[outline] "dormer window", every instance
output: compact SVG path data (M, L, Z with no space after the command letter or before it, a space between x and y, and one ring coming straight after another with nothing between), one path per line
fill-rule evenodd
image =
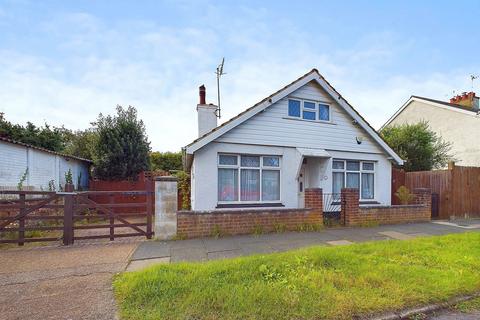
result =
M316 121L330 121L330 106L324 103L320 103L313 101L294 99L288 99L288 116L293 118L297 118L305 120Z

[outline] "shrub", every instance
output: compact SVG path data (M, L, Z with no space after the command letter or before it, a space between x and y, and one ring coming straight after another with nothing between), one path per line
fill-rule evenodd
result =
M406 205L410 203L414 198L415 197L414 195L410 193L410 191L407 187L403 186L400 186L395 194L395 195L399 200L402 205Z

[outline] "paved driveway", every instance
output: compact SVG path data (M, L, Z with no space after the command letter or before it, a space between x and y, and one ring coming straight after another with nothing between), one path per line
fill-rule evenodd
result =
M111 283L112 275L124 270L131 254L139 242L114 242L77 245L70 247L43 247L0 250L0 319L7 319L98 319L116 319L116 312Z

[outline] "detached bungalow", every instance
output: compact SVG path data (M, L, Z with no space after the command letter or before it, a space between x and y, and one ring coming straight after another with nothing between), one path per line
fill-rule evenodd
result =
M184 148L184 164L191 173L191 209L205 211L230 208L268 207L303 208L305 203L304 192L306 188L323 188L324 199L337 199L343 187L359 189L360 204L378 205L391 205L391 164L401 165L403 161L379 136L367 121L314 69L218 127L216 114L217 106L205 102L205 86L200 86L200 102L197 106L199 138Z

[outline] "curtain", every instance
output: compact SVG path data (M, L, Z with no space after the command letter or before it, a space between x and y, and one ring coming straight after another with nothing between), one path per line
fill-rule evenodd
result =
M273 201L280 200L280 171L276 170L262 170L262 201Z
M218 168L218 201L238 201L238 169L230 169Z
M359 173L347 173L347 179L346 184L347 188L354 188L359 189L360 187L360 177Z
M365 199L373 199L374 197L374 174L372 173L362 173L362 186L361 190L362 198Z
M240 191L241 195L241 201L260 201L260 170L250 169L241 169L241 187Z
M333 172L333 193L338 194L336 193L340 194L341 192L341 190L344 186L344 173L342 172Z

